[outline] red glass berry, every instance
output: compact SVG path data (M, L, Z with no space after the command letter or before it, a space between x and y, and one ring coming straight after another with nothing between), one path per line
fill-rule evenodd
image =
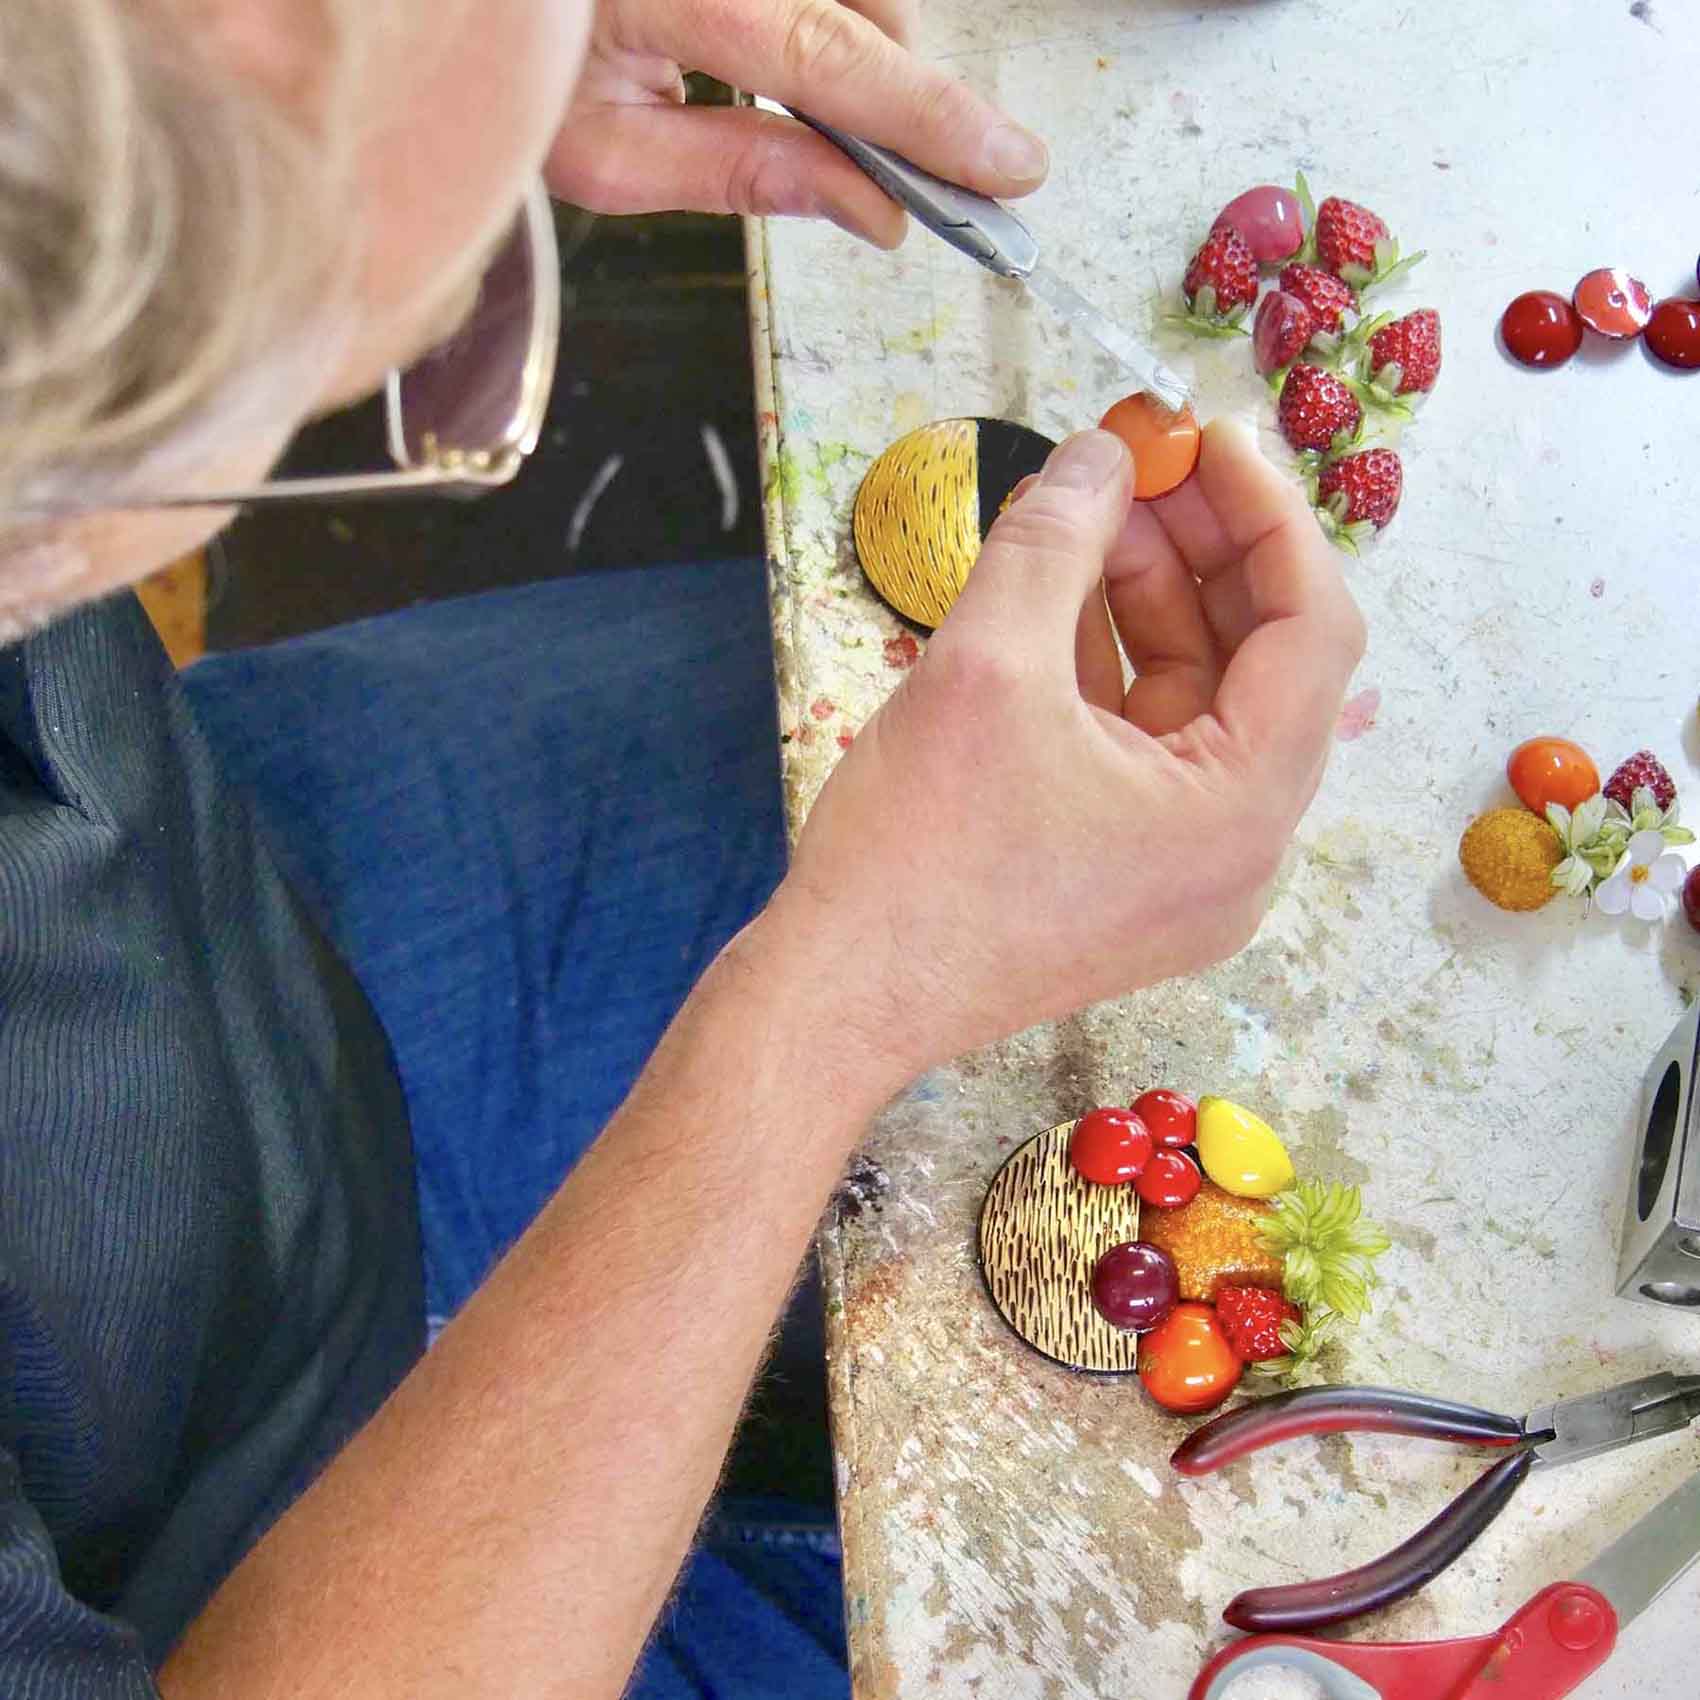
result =
M1134 1101L1132 1110L1144 1123L1158 1146L1177 1148L1192 1144L1196 1136L1197 1107L1193 1100L1171 1089L1158 1088L1147 1091Z
M1700 864L1697 864L1687 875L1681 890L1681 896L1683 911L1690 925L1696 932L1700 932Z
M1293 191L1278 186L1263 185L1244 192L1228 203L1214 221L1216 225L1227 225L1241 233L1259 264L1271 265L1286 259L1298 251L1304 239L1299 200Z
M1652 300L1646 285L1620 268L1600 268L1585 275L1578 283L1573 294L1573 306L1585 325L1602 336L1616 340L1631 338L1641 333L1651 316Z
M1201 1173L1199 1167L1178 1149L1163 1148L1155 1151L1134 1182L1135 1191L1143 1202L1158 1208L1174 1208L1190 1202L1201 1189Z
M1167 1253L1154 1245L1137 1241L1119 1244L1103 1254L1095 1266L1092 1279L1092 1302L1107 1322L1121 1330L1145 1330L1155 1327L1166 1318L1178 1302L1178 1277L1175 1265Z
M1583 334L1582 322L1571 303L1555 292L1540 290L1525 293L1514 300L1502 316L1501 331L1506 351L1523 364L1534 367L1557 367L1568 361L1580 347Z
M1645 340L1648 350L1664 364L1683 370L1691 370L1700 367L1700 301L1669 297L1655 308L1646 328Z
M1142 1120L1133 1111L1114 1107L1096 1108L1079 1119L1069 1142L1069 1157L1073 1166L1085 1179L1101 1186L1122 1185L1134 1180L1144 1169L1153 1152L1154 1140Z

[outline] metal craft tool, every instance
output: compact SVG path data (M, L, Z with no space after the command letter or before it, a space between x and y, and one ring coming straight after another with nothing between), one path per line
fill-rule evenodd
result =
M1189 385L1135 338L1091 304L1063 278L1041 262L1039 243L1027 225L1003 203L932 175L891 150L871 144L788 107L786 110L838 147L880 187L927 228L994 274L1021 282L1060 317L1095 341L1133 376L1141 388L1173 410L1190 403Z

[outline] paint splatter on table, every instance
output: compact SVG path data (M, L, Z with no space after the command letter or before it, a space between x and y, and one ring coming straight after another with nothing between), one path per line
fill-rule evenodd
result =
M1651 743L1700 808L1700 598L1700 505L1689 465L1700 389L1628 352L1534 381L1495 352L1494 322L1510 295L1622 262L1672 289L1691 265L1699 204L1690 191L1623 162L1681 156L1700 59L1700 18L1662 6L1656 31L1622 8L1565 0L1518 18L1452 0L1390 14L1379 28L1324 0L1206 10L1174 0L1110 9L1086 0L937 0L924 19L925 48L1047 131L1055 170L1028 212L1050 259L1086 293L1142 334L1215 209L1245 186L1305 169L1314 187L1367 200L1430 258L1396 301L1438 307L1449 329L1448 369L1406 446L1406 503L1387 537L1348 570L1372 634L1323 789L1290 854L1261 937L1235 964L1026 1034L928 1076L880 1120L857 1181L823 1234L851 1649L860 1698L1177 1700L1223 1632L1216 1614L1238 1588L1322 1573L1374 1554L1430 1517L1476 1467L1452 1452L1364 1437L1303 1443L1195 1483L1171 1477L1165 1458L1185 1429L1125 1382L1072 1375L1034 1357L1007 1332L982 1292L973 1260L975 1210L1002 1157L1034 1131L1157 1083L1221 1092L1268 1112L1307 1173L1361 1183L1396 1239L1375 1319L1330 1366L1337 1378L1407 1386L1514 1410L1700 1355L1698 1325L1614 1300L1615 1249L1642 1071L1700 982L1700 947L1679 921L1657 936L1556 906L1529 920L1492 912L1461 880L1453 849L1464 822L1500 795L1504 753L1533 731L1579 736L1605 764ZM1002 414L1057 436L1094 420L1123 387L1112 368L1020 295L917 232L894 258L812 225L751 226L752 285L786 791L795 830L842 752L925 649L862 583L848 539L860 473L893 438L934 417ZM1494 1627L1541 1584L1574 1569L1700 1463L1700 1438L1684 1437L1537 1478L1460 1565L1370 1627L1377 1636L1437 1637ZM1672 1700L1691 1694L1700 1575L1690 1574L1579 1693L1587 1700ZM1269 418L1243 346L1165 347L1198 378L1200 413ZM1322 122L1355 88L1376 93L1375 123Z

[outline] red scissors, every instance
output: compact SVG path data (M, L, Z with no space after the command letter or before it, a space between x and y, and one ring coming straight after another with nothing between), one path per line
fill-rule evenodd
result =
M1266 1445L1300 1434L1365 1430L1464 1440L1511 1449L1447 1510L1385 1559L1323 1582L1247 1591L1224 1614L1239 1627L1271 1630L1224 1649L1205 1667L1189 1692L1189 1700L1220 1700L1234 1680L1253 1669L1275 1667L1307 1674L1333 1700L1559 1700L1609 1657L1619 1630L1700 1557L1700 1475L1693 1477L1581 1572L1536 1594L1496 1634L1430 1643L1351 1643L1305 1638L1285 1631L1338 1621L1413 1592L1458 1556L1495 1517L1532 1467L1595 1455L1700 1419L1700 1378L1664 1374L1542 1408L1522 1420L1383 1389L1329 1388L1281 1395L1244 1407L1196 1431L1174 1456L1182 1472L1199 1475Z

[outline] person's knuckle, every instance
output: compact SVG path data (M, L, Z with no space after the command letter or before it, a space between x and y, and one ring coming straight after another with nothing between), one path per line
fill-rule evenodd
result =
M1209 850L1192 861L1188 877L1197 884L1192 894L1193 905L1229 916L1245 909L1261 913L1265 895L1279 878L1291 833L1291 814L1283 801L1273 797L1239 758L1238 752L1227 752L1216 762L1209 753L1211 742L1227 740L1228 735L1211 716L1203 716L1193 729L1201 739L1194 752L1211 770L1210 782L1198 799L1198 821L1207 834Z
M1193 910L1187 934L1186 952L1189 967L1194 971L1230 960L1252 943L1261 927L1265 912L1261 903L1237 894L1213 891L1203 905Z
M1265 818L1259 817L1248 822L1245 828L1237 868L1236 895L1261 917L1262 898L1279 877L1284 855L1284 839Z
M978 99L964 82L943 73L930 77L917 92L916 117L921 127L929 134L955 141L971 133L977 127L980 115Z
M794 210L797 183L790 150L782 137L772 133L762 133L737 150L728 161L722 187L727 209L736 214L761 217L778 215Z
M622 171L603 149L557 148L549 163L549 183L552 193L587 212L604 213L617 211Z
M912 0L890 0L880 9L879 20L886 33L901 44L907 44L913 39L918 18L917 8Z
M1260 931L1266 913L1261 904L1253 902L1242 904L1228 912L1220 943L1220 960L1226 960L1236 956L1252 944Z
M1196 911L1211 914L1233 937L1232 949L1242 948L1262 923L1270 893L1280 875L1284 847L1265 820L1259 820L1249 813L1228 824L1219 840L1219 854L1201 859L1198 869L1200 888L1192 894Z
M1232 734L1222 720L1212 712L1197 717L1186 729L1190 752L1202 771L1213 774L1236 775L1241 752Z
M790 81L799 86L822 86L852 81L867 68L870 55L869 25L834 0L804 0L793 11L786 30L781 58Z
M977 638L971 641L935 642L916 678L938 695L982 706L1014 695L1020 689L1023 673L1020 662L1000 646Z
M989 540L997 547L1032 553L1072 552L1082 545L1082 524L1076 507L1058 494L1039 487L1030 491L997 519Z

